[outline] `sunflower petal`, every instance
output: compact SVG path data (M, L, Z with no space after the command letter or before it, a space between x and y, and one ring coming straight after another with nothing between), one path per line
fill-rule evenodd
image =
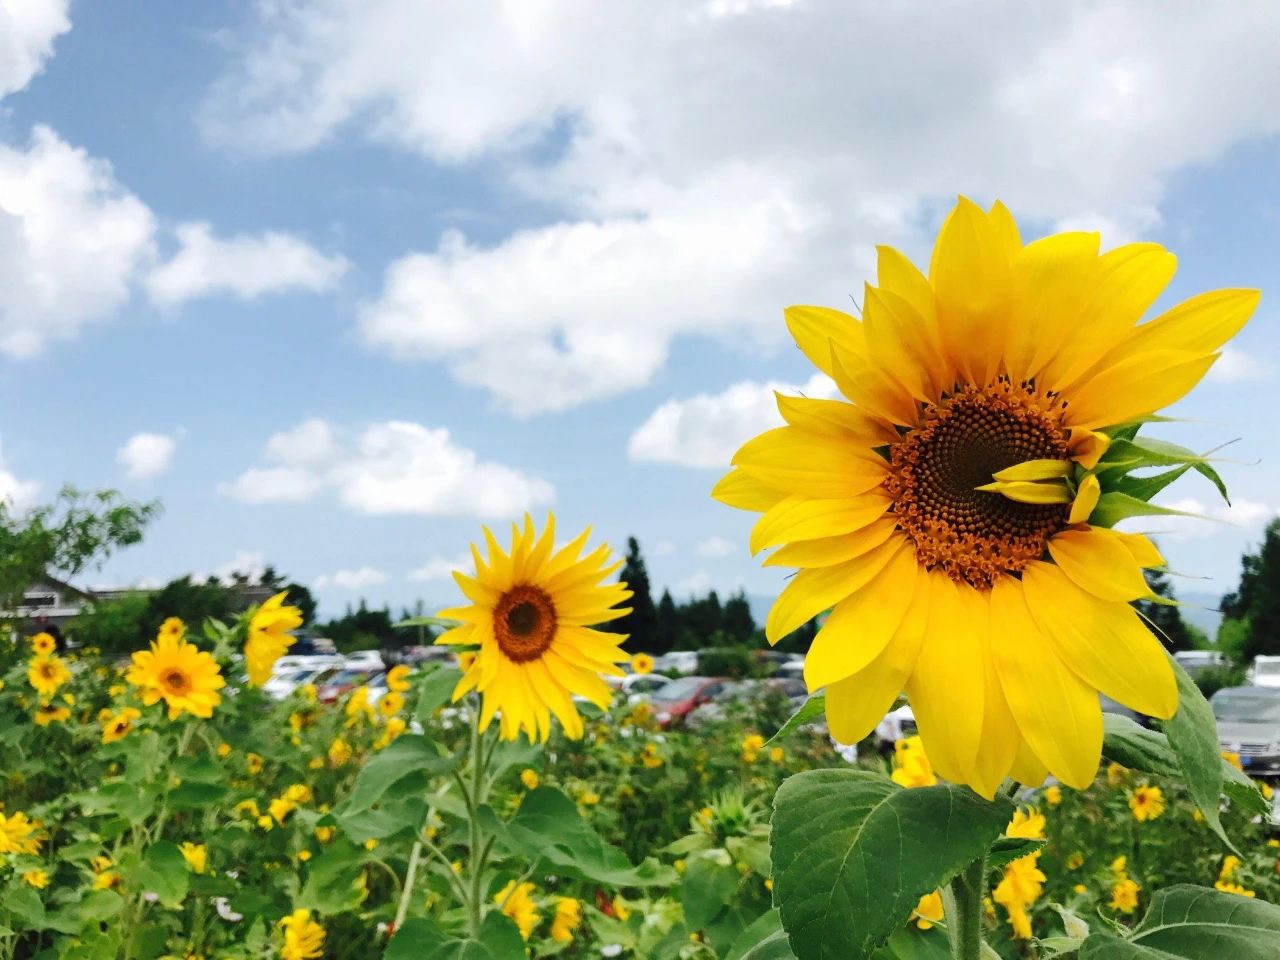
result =
M801 497L788 497L765 513L754 526L749 541L749 548L753 554L788 541L816 539L856 531L879 519L892 503L891 497L879 491L872 492L847 500L818 500Z
M802 570L793 577L772 606L766 620L765 631L768 642L772 645L798 628L818 614L828 609L860 589L882 571L903 544L900 537L896 542L888 542L863 555L836 565L819 568Z
M756 512L765 512L786 498L786 493L763 482L740 469L733 469L722 478L713 489L711 494L713 498L734 508Z
M1091 527L1080 529L1070 529L1062 531L1050 539L1048 546L1050 554L1066 576L1082 589L1101 599L1125 602L1150 596L1151 592L1139 565L1123 542L1108 529Z

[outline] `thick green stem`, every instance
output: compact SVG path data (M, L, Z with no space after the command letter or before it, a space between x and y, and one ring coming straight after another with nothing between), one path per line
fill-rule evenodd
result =
M470 896L468 906L469 933L474 938L478 938L483 918L483 879L485 852L482 848L482 835L478 814L480 805L484 802L482 786L485 766L479 729L478 711L472 708L472 718L470 760L472 775L469 794L470 834L469 866Z
M952 960L980 960L984 956L982 934L982 901L984 893L986 870L985 856L969 866L953 879L948 890L947 902L948 914L946 918L950 940Z

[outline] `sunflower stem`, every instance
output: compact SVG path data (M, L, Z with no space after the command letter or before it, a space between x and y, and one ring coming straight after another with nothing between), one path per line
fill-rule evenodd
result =
M946 898L949 911L947 926L950 942L952 960L980 960L984 957L982 934L982 903L986 874L986 859L984 855L967 867L950 882Z

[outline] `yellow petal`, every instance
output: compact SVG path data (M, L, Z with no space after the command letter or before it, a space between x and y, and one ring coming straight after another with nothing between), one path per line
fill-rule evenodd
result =
M937 342L936 309L933 290L928 280L908 258L892 247L877 246L877 283L880 290L890 292L907 301L915 312L929 327L930 342Z
M941 345L935 340L930 341L924 319L917 315L908 302L890 292L866 285L864 291L863 321L869 359L872 364L893 372L894 378L903 384L916 398L927 401L935 399L944 386L940 372L944 366Z
M757 512L767 511L786 498L786 493L763 482L739 469L734 469L724 476L712 490L712 497L729 506L739 509Z
M812 540L800 541L781 546L764 561L764 566L823 567L843 562L863 554L885 542L897 528L896 521L890 517L884 517L853 533Z
M731 464L768 485L817 499L837 499L857 496L880 485L887 474L887 462L869 449L794 427L787 426L767 431L744 444L734 456Z
M1075 329L1037 377L1049 389L1060 389L1084 373L1125 337L1168 284L1176 269L1176 257L1156 243L1135 243L1116 248L1102 255L1099 261L1097 279L1081 312Z
M1122 361L1073 388L1066 412L1066 418L1070 426L1095 428L1130 422L1164 407L1179 399L1196 385L1212 365L1217 355L1199 355L1183 351L1161 351L1142 355Z
M900 439L900 434L889 422L843 401L790 396L775 393L779 412L788 424L815 433L842 438L868 448L890 444Z
M863 669L879 655L900 626L912 597L919 568L914 551L903 537L879 549L889 551L891 555L886 565L854 594L839 602L813 641L804 663L804 678L811 691L824 687Z
M862 670L847 678L831 684L826 690L826 714L831 735L840 743L851 744L861 741L876 727L903 688L914 667L927 624L929 578L923 570L919 570L914 587L914 594L896 632L880 655Z
M996 493L1016 502L1035 504L1063 504L1071 502L1071 494L1065 483L1052 482L997 481L974 488L979 491Z
M820 613L832 607L860 589L881 571L903 544L902 538L895 542L887 542L863 555L836 565L813 569L803 569L791 579L772 606L766 621L766 638L770 644L774 644Z
M1071 461L1059 459L1037 459L1023 462L996 472L991 476L998 481L1038 481L1065 477L1070 474L1072 466Z
M974 382L986 384L997 372L1006 342L1013 277L1007 241L985 212L967 198L962 197L941 228L934 249L930 270L930 280L935 290L941 339L948 358Z
M1103 600L1126 602L1152 595L1140 567L1124 544L1109 529L1087 527L1083 529L1064 530L1050 539L1048 546L1050 555L1062 570L1077 586Z
M1202 355L1214 352L1239 332L1255 311L1260 298L1259 291L1248 289L1222 289L1201 294L1184 301L1148 323L1137 326L1105 359L1103 365L1108 366L1145 353L1172 350L1185 351Z
M1095 233L1072 232L1048 236L1027 245L1014 258L1014 301L1005 358L1007 372L1016 383L1029 378L1042 368L1077 328L1080 314L1092 288L1098 269L1099 234Z
M1169 718L1177 708L1177 684L1162 645L1143 623L1135 610L1125 603L1101 601L1072 583L1059 567L1037 561L1023 570L1023 583L1028 608L1039 627L1047 635L1063 661L1087 683L1109 697L1137 711L1162 718Z
M996 200L988 213L988 219L1000 244L1004 249L1005 255L1012 260L1022 248L1022 243L1019 230L1011 213L1002 201Z
M1110 445L1110 438L1107 434L1078 427L1070 428L1068 450L1069 456L1087 470L1092 470L1097 464Z
M992 658L990 635L985 633L981 636L984 673L984 709L980 748L975 757L971 785L975 791L988 800L992 800L1014 764L1021 738L1003 693Z
M879 491L873 491L859 497L846 500L818 500L801 497L788 497L766 512L757 522L752 531L749 544L752 553L790 541L815 539L853 532L866 526L881 517L892 503L891 498Z
M869 412L894 424L908 425L914 423L918 415L917 403L908 391L884 371L871 365L833 342L831 346L831 375L844 396Z
M1142 534L1131 533L1114 530L1112 532L1129 551L1138 565L1145 568L1166 566L1166 562L1152 541Z
M985 673L980 632L986 627L985 603L978 592L967 586L957 587L946 575L935 572L929 574L930 613L926 632L915 668L905 687L928 755L939 775L958 783L969 782L981 739L985 694Z
M1054 776L1076 789L1084 789L1093 781L1100 757L1103 727L1097 691L1086 684L1064 664L1030 615L1020 581L1002 577L990 591L992 655L1005 697L1022 737Z
M1079 487L1071 508L1068 519L1068 524L1078 524L1087 521L1099 501L1101 493L1100 483L1095 475L1090 474L1084 478Z
M831 308L805 305L797 305L784 309L784 316L787 327L801 350L814 366L829 376L833 376L831 360L831 345L834 340L852 354L858 355L863 352L865 345L860 322L853 316Z
M1024 740L1020 738L1016 755L1010 774L1015 781L1030 787L1038 787L1043 784L1048 775L1048 770L1030 748Z

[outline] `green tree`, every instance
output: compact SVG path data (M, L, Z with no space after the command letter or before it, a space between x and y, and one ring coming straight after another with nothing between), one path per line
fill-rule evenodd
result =
M751 644L756 630L756 626L744 591L740 590L725 602L722 613L721 630L732 643L746 645Z
M1246 624L1246 633L1241 643L1240 656L1241 662L1249 662L1260 654L1280 654L1280 518L1268 524L1261 547L1257 553L1243 557L1241 579L1237 590L1224 597L1221 606L1225 617Z
M287 591L287 603L297 606L303 618L303 627L314 625L317 609L317 603L310 589L305 585L295 582L291 582L278 587ZM264 574L263 583L274 588L277 584L268 583ZM266 570L271 571L270 566Z
M392 625L392 619L389 608L370 610L363 598L354 611L349 606L343 617L317 626L321 634L333 640L338 650L345 652L363 649L380 649L394 647L413 642L412 637L398 636Z
M140 542L146 525L158 515L160 508L157 502L142 503L127 500L114 490L81 491L67 485L50 504L42 505L20 514L14 512L9 504L0 500L0 609L15 609L27 588L47 574L70 580L88 569L98 567L117 550Z
M170 617L178 617L186 623L189 629L198 630L207 618L226 620L234 615L238 607L236 592L213 576L202 582L196 582L188 575L171 581L149 597L147 612L143 621L143 638L148 639L155 636L164 620Z
M648 652L655 650L656 612L652 598L650 581L638 541L635 537L629 537L626 558L618 578L627 584L633 595L627 602L632 612L615 622L613 629L630 637L628 645L631 650Z
M677 649L677 644L681 634L681 622L679 613L669 590L664 589L656 611L655 632L652 653L661 654Z
M78 642L87 646L96 647L104 654L124 654L141 648L148 634L144 625L149 621L150 597L143 592L91 604L70 623L68 632Z
M692 598L678 608L682 623L681 644L685 649L699 649L716 644L715 637L723 631L723 612L719 598L715 590L711 590L704 598Z

